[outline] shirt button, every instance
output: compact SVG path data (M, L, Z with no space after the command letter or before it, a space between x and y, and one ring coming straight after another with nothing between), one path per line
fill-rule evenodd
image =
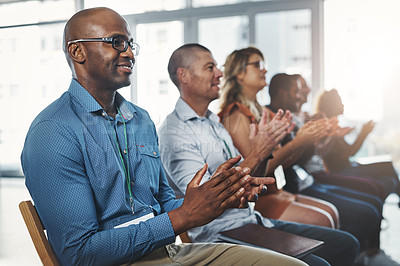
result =
M132 187L134 184L134 182L132 180L131 183Z
M123 151L124 154L127 154L127 150L125 148Z
M104 112L102 112L102 116L105 117L106 115L106 113Z
M158 153L154 152L152 153L155 155Z

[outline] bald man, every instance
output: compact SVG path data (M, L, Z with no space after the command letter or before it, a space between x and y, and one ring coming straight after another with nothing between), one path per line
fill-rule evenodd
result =
M130 76L140 47L132 39L129 25L118 13L106 8L94 8L78 12L66 24L64 34L64 51L72 73L72 80L68 90L61 97L46 108L35 118L28 132L21 158L26 184L42 221L47 230L48 239L61 265L114 265L133 262L138 265L166 264L171 265L203 265L240 264L303 265L298 260L266 250L223 244L174 244L176 236L194 227L206 224L229 208L246 206L246 199L244 189L250 178L248 168L233 167L241 157L232 158L220 166L211 180L200 185L201 180L207 169L206 165L197 172L188 186L185 199L177 200L167 181L160 159L155 127L146 111L127 101L116 91L120 88L130 85Z

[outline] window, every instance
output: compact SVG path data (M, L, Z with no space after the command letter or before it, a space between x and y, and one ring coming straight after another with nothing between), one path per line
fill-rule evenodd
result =
M169 79L167 68L169 58L174 50L178 47L183 44L183 23L179 21L173 21L169 22L140 24L137 27L137 41L141 47L140 54L137 58L137 87L134 88L135 93L133 98L136 98L139 106L147 110L157 127L161 125L166 116L174 109L175 103L179 96L178 90L175 86Z
M320 81L315 74L315 58L318 58L318 41L313 40L313 49L307 51L311 36L318 31L309 28L311 18L318 17L319 6L322 0L270 1L221 0L219 1L173 0L136 1L120 0L111 1L105 0L34 0L0 5L0 72L2 76L0 95L0 111L4 113L13 108L12 102L24 107L17 110L18 121L0 122L0 166L3 170L10 167L20 169L19 158L26 133L30 124L39 111L61 95L67 88L71 78L71 74L61 47L63 28L66 20L74 14L76 9L86 7L107 6L124 15L130 25L135 39L141 47L140 55L137 57L131 87L118 90L122 95L147 110L157 126L161 124L167 115L172 111L179 96L178 90L170 80L167 70L168 61L172 52L183 43L200 42L211 50L220 66L224 63L226 56L235 49L242 48L254 43L260 47L266 55L271 70L278 69L282 66L288 67L290 63L299 68L311 63L313 70L312 80ZM263 20L275 20L273 27L282 27L281 23L294 22L287 28L290 33L280 37L292 43L295 37L307 41L294 49L286 49L284 56L280 56L275 66L275 57L281 49L268 42L268 29ZM219 101L214 101L213 105L217 106ZM211 110L217 110L211 105Z
M213 54L215 60L221 70L227 56L236 49L247 47L249 45L248 26L248 16L233 16L231 17L225 17L201 19L199 21L199 43L207 47ZM217 113L219 112L219 101L215 100L210 104L209 109Z
M393 103L391 99L398 99L400 95L397 90L390 83L400 83L398 71L400 54L398 47L400 47L400 31L398 27L400 20L397 12L400 8L400 2L393 0L383 0L378 6L374 0L362 1L358 0L348 1L339 0L337 1L327 1L325 8L325 29L326 89L336 88L341 95L345 106L345 114L349 119L360 120L366 120L373 119L381 122L384 115L394 111L394 104L385 104L385 102ZM384 91L391 95L388 99L384 99ZM340 18L336 15L339 11L341 14ZM373 15L374 19L370 20Z
M27 131L30 124L38 113L46 106L61 95L67 88L71 78L71 74L60 46L55 47L54 42L54 38L59 39L55 42L61 44L62 33L64 24L54 24L52 25L32 26L12 28L0 29L3 47L0 49L8 52L0 53L0 71L2 74L2 90L4 95L0 99L0 112L4 114L10 114L10 110L13 110L12 117L17 119L1 120L0 127L1 134L0 145L0 160L2 169L19 169L19 158ZM30 40L28 44L26 40Z
M225 17L201 19L199 21L199 42L211 50L217 62L219 67L223 65L227 56L234 50L246 47L249 45L248 27L248 16L233 16L231 17Z
M384 0L380 1L368 0L327 0L324 7L325 43L325 72L326 90L336 88L341 96L344 106L344 115L341 123L356 127L356 134L361 128L362 124L371 119L375 121L376 125L357 156L367 156L381 154L391 154L396 167L400 170L400 155L399 151L400 135L400 126L398 105L400 77L400 41L399 16L400 2L396 0Z
M276 73L301 74L307 81L309 86L312 87L312 60L311 37L311 11L308 9L262 13L256 15L255 19L256 25L256 45L263 53L267 66L267 83ZM267 90L262 90L258 96L258 100L264 105L269 103L269 96ZM302 108L310 109L307 105Z
M181 9L185 7L186 1L184 0L162 0L140 1L118 0L109 1L111 0L85 0L85 8L97 7L101 6L108 7L118 12L123 15L128 14L142 13L146 12L168 10L174 10Z
M46 0L38 0L34 1L20 1L15 3L1 4L0 13L0 26L18 25L52 21L56 21L65 20L69 19L75 12L75 0L60 0L56 1Z

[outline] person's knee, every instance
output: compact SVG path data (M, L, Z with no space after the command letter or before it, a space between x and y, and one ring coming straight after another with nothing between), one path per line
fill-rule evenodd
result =
M318 256L312 255L313 254L306 256L300 259L309 265L310 266L330 266L331 264L324 259Z
M359 253L360 247L359 241L351 234L347 232L343 231L337 231L337 235L338 241L335 242L339 244L337 248L333 248L336 249L336 256L332 259L332 263L334 264L341 265L350 265L354 262L357 257Z
M364 227L366 226L372 229L373 228L378 224L382 217L381 213L377 208L370 204L359 204L358 207L353 209L352 215L353 219L353 223Z
M343 240L343 245L345 246L344 248L348 254L352 254L355 259L357 255L358 255L360 247L360 245L356 237L349 233L344 231L341 231Z

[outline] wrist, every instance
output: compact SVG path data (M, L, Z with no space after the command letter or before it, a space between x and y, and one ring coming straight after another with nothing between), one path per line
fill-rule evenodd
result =
M258 154L260 153L252 152L245 158L245 159L241 164L240 166L243 168L245 167L249 167L250 169L254 169L258 164L262 162L264 158L263 158Z
M178 235L196 226L197 225L193 225L190 214L186 212L182 206L179 207L169 212L168 213L172 226L176 235Z

